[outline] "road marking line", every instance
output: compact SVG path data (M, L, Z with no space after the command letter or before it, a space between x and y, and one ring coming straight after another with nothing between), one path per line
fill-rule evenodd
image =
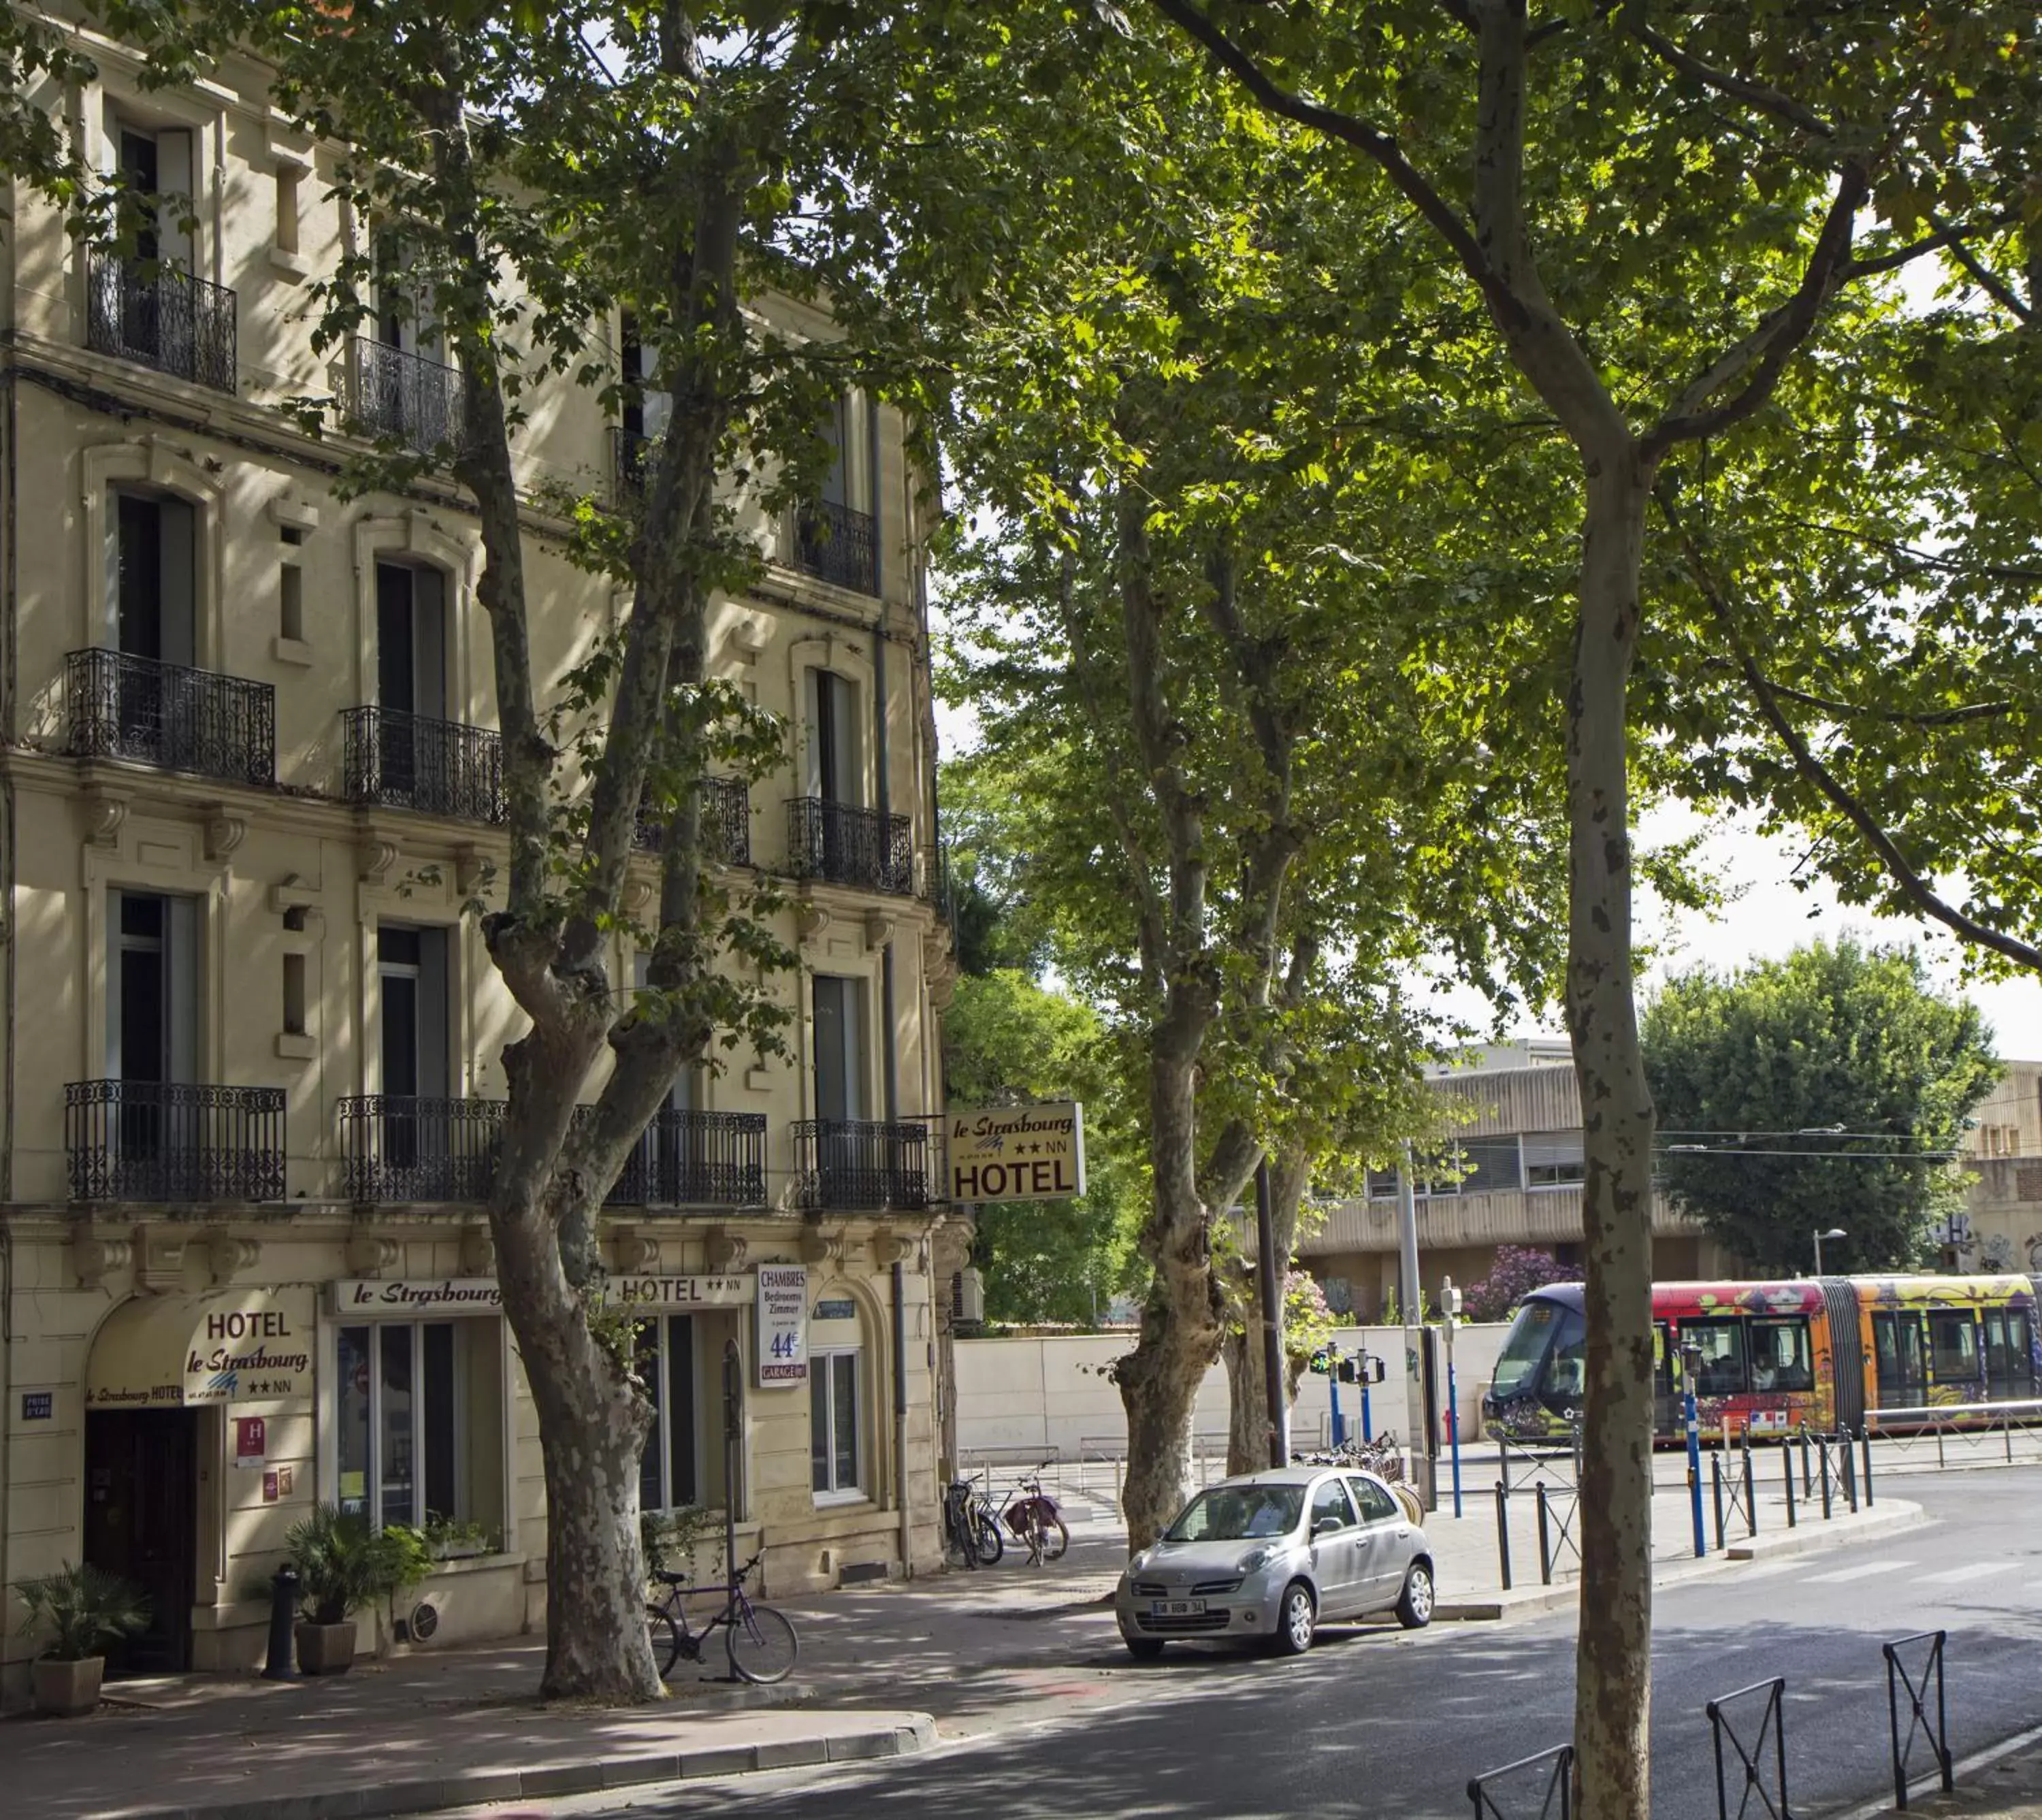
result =
M1949 1585L1998 1573L2005 1570L2008 1564L2002 1562L1987 1561L1971 1563L1960 1567L1918 1576L1918 1583L1926 1585Z
M1865 1562L1849 1568L1809 1576L1802 1584L1815 1585L1845 1582L1910 1568L1915 1565L1909 1560Z

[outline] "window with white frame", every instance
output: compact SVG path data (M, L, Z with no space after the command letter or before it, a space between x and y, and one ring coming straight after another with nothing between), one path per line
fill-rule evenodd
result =
M809 1380L811 1408L812 1487L818 1502L864 1496L864 1455L861 1418L862 1361L858 1349L844 1348L811 1352Z
M422 1528L432 1521L478 1523L500 1531L504 1515L503 1394L500 1323L495 1319L468 1318L442 1321L381 1321L340 1327L336 1332L335 1464L339 1507L378 1526L400 1524Z
M702 1476L698 1462L702 1425L698 1420L698 1389L702 1375L698 1368L697 1324L693 1316L680 1315L652 1318L637 1328L636 1366L654 1407L654 1418L641 1458L640 1498L641 1510L667 1511L702 1504Z

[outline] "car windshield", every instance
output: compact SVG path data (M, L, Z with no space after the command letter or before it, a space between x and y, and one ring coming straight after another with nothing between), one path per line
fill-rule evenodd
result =
M1560 1304L1547 1300L1530 1300L1520 1306L1496 1364L1492 1382L1492 1394L1501 1399L1535 1386L1539 1371L1563 1312Z
M1293 1485L1248 1485L1209 1489L1195 1497L1165 1532L1164 1539L1172 1542L1233 1541L1287 1535L1298 1525L1302 1507L1304 1488Z

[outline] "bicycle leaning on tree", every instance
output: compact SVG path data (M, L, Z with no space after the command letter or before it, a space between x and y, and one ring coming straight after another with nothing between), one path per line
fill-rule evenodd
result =
M655 1569L652 1577L667 1589L661 1599L647 1604L646 1620L655 1662L663 1681L683 1657L698 1661L710 1635L719 1628L725 1631L727 1659L735 1677L761 1685L783 1680L797 1664L799 1640L790 1619L776 1609L753 1603L744 1585L762 1558L763 1549L736 1570L724 1584L725 1608L695 1629L689 1626L684 1595L713 1590L691 1585L683 1573Z

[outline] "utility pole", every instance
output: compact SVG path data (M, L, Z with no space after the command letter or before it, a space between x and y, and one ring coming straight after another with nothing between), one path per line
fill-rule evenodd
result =
M1256 1171L1257 1275L1262 1322L1267 1411L1270 1432L1269 1453L1271 1466L1280 1468L1287 1464L1282 1342L1280 1327L1281 1295L1273 1235L1273 1213L1266 1153Z
M1436 1508L1426 1420L1421 1356L1423 1292L1419 1274L1419 1256L1411 1146L1405 1142L1398 1179L1401 1234L1401 1307L1407 1379L1407 1438L1411 1453L1412 1476L1428 1511Z

